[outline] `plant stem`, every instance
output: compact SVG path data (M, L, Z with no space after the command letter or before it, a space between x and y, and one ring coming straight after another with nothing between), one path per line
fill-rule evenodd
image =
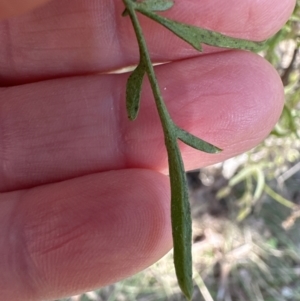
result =
M193 290L192 273L192 262L191 247L192 239L191 220L190 207L188 199L188 193L187 182L184 170L184 167L177 141L177 133L178 129L171 119L161 95L161 94L147 47L133 4L130 0L123 0L133 25L139 46L140 56L140 60L144 61L146 70L153 93L158 112L163 129L165 139L165 143L168 155L170 181L171 187L171 208L172 230L174 249L174 261L176 273L179 285L181 289L187 298L191 299Z

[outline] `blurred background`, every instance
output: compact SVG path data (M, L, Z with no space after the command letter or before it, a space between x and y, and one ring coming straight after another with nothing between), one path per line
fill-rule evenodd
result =
M278 70L285 88L285 106L280 120L266 140L260 145L249 152L216 165L188 173L193 221L194 296L193 301L300 301L300 49L300 1L298 1L294 14L284 28L271 39L262 54ZM178 287L173 264L172 251L156 264L136 275L119 283L91 292L61 300L63 301L179 301L184 299Z

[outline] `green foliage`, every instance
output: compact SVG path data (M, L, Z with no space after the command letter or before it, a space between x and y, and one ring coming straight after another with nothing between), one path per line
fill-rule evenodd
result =
M123 0L125 6L125 10L122 16L129 15L134 28L139 47L140 56L140 60L139 64L128 79L126 90L126 100L129 119L134 120L137 116L139 107L142 84L145 73L149 80L164 133L165 139L165 143L168 155L170 180L171 186L171 209L172 229L174 248L174 264L179 285L182 291L188 299L192 299L193 289L191 244L192 238L190 206L188 198L188 188L182 160L178 144L178 139L190 146L202 151L212 153L218 153L220 149L196 137L177 127L172 120L163 101L152 63L147 48L143 33L137 17L136 12L139 12L165 27L199 51L202 50L201 43L219 47L223 47L244 49L253 51L261 49L265 44L262 42L255 42L229 37L222 34L181 23L172 20L158 15L152 11L162 11L172 7L172 2L161 0L147 0L143 1Z
M209 231L209 236L203 243L207 247L202 250L197 247L194 256L194 265L196 269L194 287L200 291L203 297L195 294L195 300L210 300L211 296L216 300L250 301L255 300L277 301L288 300L300 300L300 289L299 272L300 212L292 198L299 190L299 179L292 181L284 174L300 160L300 139L298 138L300 98L299 71L291 61L288 66L282 66L283 51L281 47L292 40L295 49L299 47L300 9L300 1L298 0L293 16L281 31L269 40L261 53L276 67L282 78L287 77L285 84L286 103L281 118L268 139L256 148L247 153L247 158L229 182L217 195L229 208L228 216L206 219L208 209L193 223L201 223L201 232ZM171 260L172 254L170 254L149 269L124 281L102 289L96 293L100 298L84 296L79 300L103 300L116 301L129 300L182 301L173 272ZM186 185L185 179L180 172L180 154L176 147L178 139L191 146L200 149L207 147L206 151L219 151L219 150L177 127L171 120L163 124L167 139L170 132L165 130L171 127L174 133L167 147L171 153L170 165L171 184L178 183ZM146 65L151 63L139 41L141 58L138 69L129 77L126 96L128 115L131 120L137 117L143 80L145 75L151 78L155 72ZM133 4L135 11L142 13L157 22L163 18L163 26L167 25L181 33L192 26L171 21L151 12L162 11L171 7L171 1L158 0L138 1L127 1L129 5ZM179 214L180 223L184 223L181 210L185 210L181 197L187 198L182 187L172 193L172 205ZM201 43L210 42L210 36L208 35L198 42L190 41L199 49ZM181 250L183 244L191 243L180 239L178 244L175 237L174 243ZM154 86L155 93L160 95L158 84ZM157 102L165 109L160 96ZM129 10L126 8L124 15L128 15ZM201 33L201 29L191 29ZM213 187L212 194L218 189ZM178 200L173 195L178 193ZM210 236L214 239L209 243ZM175 144L175 150L170 147ZM174 228L174 216L172 222Z
M126 106L129 120L135 120L138 114L139 109L140 105L140 99L143 80L146 72L144 64L143 60L139 64L129 77L127 82L126 93Z
M255 42L247 40L233 38L220 33L205 29L177 22L161 16L154 13L153 12L143 8L137 7L136 10L141 13L155 21L171 31L177 36L188 43L198 51L202 51L201 43L209 45L218 47L243 49L253 51L258 51L262 50L265 46L266 42Z
M146 1L135 2L135 8L136 10L141 9L147 11L164 11L170 9L174 4L174 2L173 1L165 0L144 0Z

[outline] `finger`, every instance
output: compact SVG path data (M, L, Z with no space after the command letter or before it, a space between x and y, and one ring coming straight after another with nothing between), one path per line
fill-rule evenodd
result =
M5 191L58 181L102 171L132 167L153 169L167 172L167 156L161 127L149 85L145 82L141 103L141 110L136 121L130 122L127 117L125 105L125 84L128 74L115 75L88 76L47 81L0 90L0 129L0 157L2 162L0 166L0 191ZM281 81L276 71L262 58L251 53L232 51L205 56L165 65L156 68L159 83L170 113L177 124L192 133L223 149L220 154L205 154L181 144L186 169L193 169L224 160L254 147L268 135L279 117L282 109L284 96Z
M157 173L143 170L123 170L88 176L55 184L39 187L31 190L2 194L0 198L0 229L1 233L0 266L0 292L3 300L31 300L51 300L98 288L134 274L154 263L170 249L172 244L169 215L168 178Z
M0 24L0 39L2 47L0 55L0 77L2 86L11 85L58 77L108 71L138 63L138 48L129 18L122 18L121 14L124 9L122 1L72 0L50 1L46 6L45 6L25 16ZM296 0L282 0L248 1L232 0L226 1L218 0L190 1L177 1L172 9L164 14L176 20L214 30L236 37L258 40L266 39L279 30L282 25L286 22L294 7ZM141 17L142 25L153 60L158 61L172 61L198 55L195 50L162 27L152 21Z
M50 0L0 0L0 19L2 19L18 15L29 11L43 4Z

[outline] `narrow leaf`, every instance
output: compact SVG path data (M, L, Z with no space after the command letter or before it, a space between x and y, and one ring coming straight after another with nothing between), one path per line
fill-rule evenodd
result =
M230 37L217 32L212 31L171 20L162 16L156 14L146 9L139 7L135 8L141 13L162 25L171 31L180 38L187 42L197 50L202 51L201 43L209 45L218 47L233 48L243 49L253 51L258 51L264 48L266 42L257 42L241 39Z
M134 3L136 8L138 8L151 11L165 11L171 8L174 4L174 2L169 0L147 0L140 2L136 2Z
M202 49L199 38L195 35L195 29L193 29L193 26L182 24L178 22L174 21L158 15L148 10L144 9L140 7L137 7L136 10L143 14L162 25L173 32L176 35L188 43L192 46L199 51L202 51Z
M177 279L180 287L187 299L191 300L193 292L192 269L192 254L191 252L192 236L191 216L190 207L188 196L187 180L184 172L184 168L178 145L175 139L172 139L166 144L168 152L170 181L171 185L171 210L172 230L174 250L174 262Z
M140 63L128 78L126 89L126 105L128 117L130 120L134 120L137 117L140 105L140 101L141 91L143 80L145 73L144 63Z
M176 132L177 136L179 140L180 140L186 144L198 150L208 153L217 153L221 151L221 149L197 137L189 133L182 129L178 128L177 127Z

